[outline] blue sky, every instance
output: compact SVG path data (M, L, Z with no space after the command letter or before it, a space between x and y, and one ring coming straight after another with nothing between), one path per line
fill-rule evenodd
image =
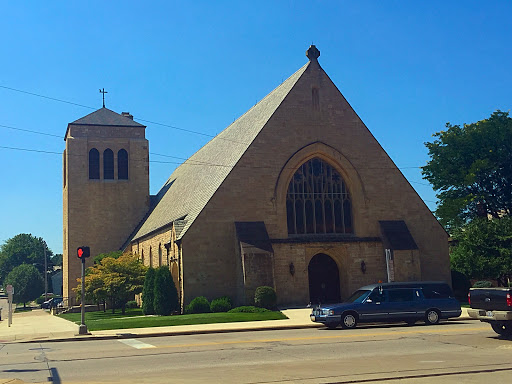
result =
M470 123L486 118L496 109L508 111L512 105L511 47L512 33L510 26L512 2L442 1L308 1L217 1L179 2L173 1L1 2L0 123L1 204L0 243L21 232L44 237L55 254L62 252L62 154L67 124L101 107L100 87L107 89L106 106L117 112L128 111L138 118L211 135L217 134L282 82L306 62L305 51L312 42L321 50L320 63L367 126L431 209L435 208L435 194L416 167L424 166L429 157L423 143L448 122L455 124ZM150 164L150 193L155 194L176 166L206 143L210 137L144 122L151 153L164 154L178 158L150 155ZM45 133L44 135L11 129L5 126ZM18 149L36 150L55 153L33 152Z

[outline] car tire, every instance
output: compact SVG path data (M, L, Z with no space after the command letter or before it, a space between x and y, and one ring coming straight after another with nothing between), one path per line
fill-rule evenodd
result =
M440 314L438 310L434 309L430 309L426 311L425 316L425 323L428 325L434 325L439 323L440 319Z
M508 337L512 337L512 322L490 322L492 329L498 334L502 336Z
M340 323L327 323L325 324L328 329L336 329L339 324Z
M341 324L342 328L347 329L352 329L356 327L357 323L357 318L355 314L351 313L347 313L342 315Z

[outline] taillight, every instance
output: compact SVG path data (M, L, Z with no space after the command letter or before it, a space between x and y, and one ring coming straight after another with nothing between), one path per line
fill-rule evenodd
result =
M512 297L510 293L507 293L506 299L507 305L507 306L512 307Z
M471 305L471 294L472 293L468 292L468 304Z

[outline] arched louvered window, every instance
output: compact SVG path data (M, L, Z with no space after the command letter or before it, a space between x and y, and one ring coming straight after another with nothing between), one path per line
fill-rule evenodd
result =
M89 151L89 179L99 179L100 177L100 168L99 152L97 149L93 148Z
M342 177L332 166L318 158L313 158L300 166L294 175L289 185L286 202L287 214L288 233L293 235L300 234L331 234L335 233L342 234L353 233L350 196Z
M103 154L103 163L104 179L114 179L114 155L112 150L110 149L106 149Z
M122 149L118 151L118 179L123 180L127 180L128 178L128 154L126 150Z

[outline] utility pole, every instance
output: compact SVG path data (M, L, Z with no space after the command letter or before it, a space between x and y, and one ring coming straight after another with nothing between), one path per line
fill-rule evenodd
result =
M48 295L48 290L47 273L48 275L47 266L47 255L46 251L47 245L45 241L43 239L44 255L44 278L45 296L45 301L49 300L48 299L47 297Z

